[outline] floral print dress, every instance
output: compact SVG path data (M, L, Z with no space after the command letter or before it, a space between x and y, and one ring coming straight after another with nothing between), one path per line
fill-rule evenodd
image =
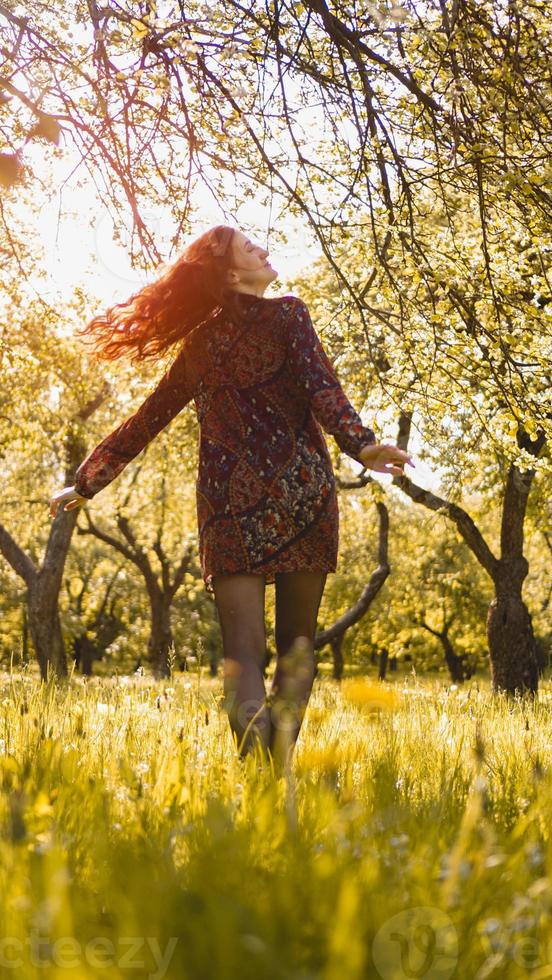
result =
M336 571L338 550L339 516L334 472L322 429L334 436L341 450L357 461L363 446L377 442L373 430L366 428L348 400L315 331L305 302L293 296L266 299L243 293L245 321L238 325L220 312L191 332L173 363L141 406L92 450L76 471L75 490L89 499L109 484L139 452L193 399L199 424L199 460L196 492L200 564L205 587L212 594L212 576L237 572L264 574L266 583L274 583L274 573L299 570Z

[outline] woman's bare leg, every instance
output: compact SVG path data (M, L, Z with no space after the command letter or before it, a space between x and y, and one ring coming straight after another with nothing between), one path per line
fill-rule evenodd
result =
M223 640L225 709L228 713L231 729L236 734L238 747L243 738L243 744L240 750L242 756L260 744L264 752L268 746L270 731L270 717L266 703L266 694L262 672L266 649L265 616L265 576L258 574L215 575L212 581Z
M275 574L275 634L277 654L277 662L269 697L272 721L269 748L277 763L281 765L288 759L298 736L312 688L314 677L314 637L316 632L317 616L327 577L327 572L299 571Z

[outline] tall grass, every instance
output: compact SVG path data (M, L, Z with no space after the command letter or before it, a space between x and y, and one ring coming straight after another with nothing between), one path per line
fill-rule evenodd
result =
M551 689L544 683L537 704L509 703L475 684L463 690L410 678L389 684L317 679L290 770L278 778L252 756L240 761L233 746L219 681L188 673L164 683L141 677L42 682L12 672L0 683L0 895L0 976L12 977L163 977L196 980L292 980L424 977L552 977L552 938L550 929Z

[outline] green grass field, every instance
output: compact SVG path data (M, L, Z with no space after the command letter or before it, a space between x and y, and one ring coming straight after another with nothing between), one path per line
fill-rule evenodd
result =
M536 705L492 699L487 684L470 683L464 689L408 676L390 684L351 678L339 685L325 676L317 679L290 770L278 778L251 756L242 761L235 753L226 714L221 708L222 682L194 673L178 674L165 683L138 676L40 683L16 672L1 679L0 771L1 775L0 976L23 978L180 978L198 980L357 980L361 978L542 978L552 976L550 812L552 801L551 687L544 682Z

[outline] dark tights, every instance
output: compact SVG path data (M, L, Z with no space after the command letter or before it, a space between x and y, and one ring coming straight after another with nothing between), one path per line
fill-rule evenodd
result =
M326 572L297 571L275 574L275 632L277 663L268 699L262 677L266 651L265 614L265 576L260 574L217 575L212 579L223 642L225 707L241 756L260 745L264 751L269 750L277 764L284 764L297 739L312 687L314 676L314 641L318 611L327 576Z

